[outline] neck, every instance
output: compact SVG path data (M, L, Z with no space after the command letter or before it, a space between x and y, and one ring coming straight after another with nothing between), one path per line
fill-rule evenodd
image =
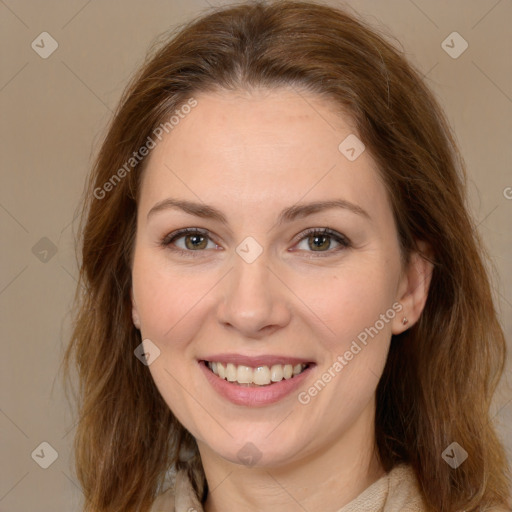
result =
M236 464L220 457L203 444L198 443L210 492L204 505L205 512L222 512L274 510L281 512L295 512L302 509L311 512L337 511L354 499L376 480L385 474L374 449L374 420L373 410L370 406L346 432L334 439L326 439L324 445L304 458L294 458L292 462L265 467L247 467Z

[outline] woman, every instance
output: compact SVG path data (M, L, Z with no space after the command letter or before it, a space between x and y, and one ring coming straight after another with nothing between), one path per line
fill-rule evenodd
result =
M312 3L287 1L272 3L248 3L219 9L187 25L148 60L126 90L92 171L84 207L82 261L76 322L65 363L75 356L80 380L80 414L75 442L77 473L83 487L86 511L221 511L239 510L406 511L507 510L509 469L489 415L489 405L506 360L504 336L495 313L478 235L465 207L464 166L443 113L419 75L385 39L344 11Z

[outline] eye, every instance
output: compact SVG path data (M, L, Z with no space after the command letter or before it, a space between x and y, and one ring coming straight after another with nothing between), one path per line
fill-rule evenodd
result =
M208 231L198 228L185 228L165 236L161 242L161 246L165 247L181 254L194 257L195 253L199 253L208 248L208 241L214 245L214 249L219 246L210 239ZM300 234L297 238L300 243L305 243L307 248L302 250L315 253L319 256L325 256L319 253L328 253L326 255L342 250L351 246L350 241L343 235L328 228L311 228ZM340 246L335 250L330 250L333 239ZM177 241L183 239L184 245L182 246L177 245Z
M342 250L351 246L350 241L343 235L328 228L324 228L320 229L316 228L312 228L300 234L299 242L306 245L306 252L326 253L330 254ZM340 246L334 250L329 250L332 244L332 239Z
M209 238L208 231L197 228L186 228L170 234L168 235L162 240L161 245L178 252L182 254L194 256L193 252L200 252L204 249L206 249L209 241L213 243ZM181 238L184 242L184 246L172 246Z

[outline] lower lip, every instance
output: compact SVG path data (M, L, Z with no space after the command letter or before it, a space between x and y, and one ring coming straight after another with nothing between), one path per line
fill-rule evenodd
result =
M289 379L285 379L267 386L249 387L236 384L220 378L209 369L204 361L200 361L199 365L209 383L219 394L233 403L239 405L254 407L264 406L269 404L276 403L296 390L307 377L314 365L311 365L300 374Z

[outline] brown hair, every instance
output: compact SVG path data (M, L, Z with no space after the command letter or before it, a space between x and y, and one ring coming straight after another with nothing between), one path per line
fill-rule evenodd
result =
M464 164L442 110L419 74L397 48L352 14L313 2L280 1L271 3L251 2L221 8L185 25L166 43L152 52L124 92L90 176L81 215L82 255L73 335L64 359L67 377L73 356L79 376L79 419L75 440L76 469L86 499L85 511L147 511L164 485L168 468L186 467L200 497L206 485L199 456L187 462L180 460L180 448L197 449L194 439L177 421L159 393L148 370L132 353L141 342L140 332L133 326L131 314L131 265L140 177L146 158L113 182L113 175L146 143L153 130L194 94L222 88L228 90L290 86L322 96L354 118L359 136L377 163L389 193L405 261L420 239L433 247L434 268L427 302L418 323L392 339L387 363L377 389L376 438L379 457L386 471L402 461L413 465L427 504L435 511L478 511L507 503L510 471L489 415L490 402L504 368L506 344L493 304L483 248L466 204ZM469 458L454 471L440 455L455 440L469 453Z

